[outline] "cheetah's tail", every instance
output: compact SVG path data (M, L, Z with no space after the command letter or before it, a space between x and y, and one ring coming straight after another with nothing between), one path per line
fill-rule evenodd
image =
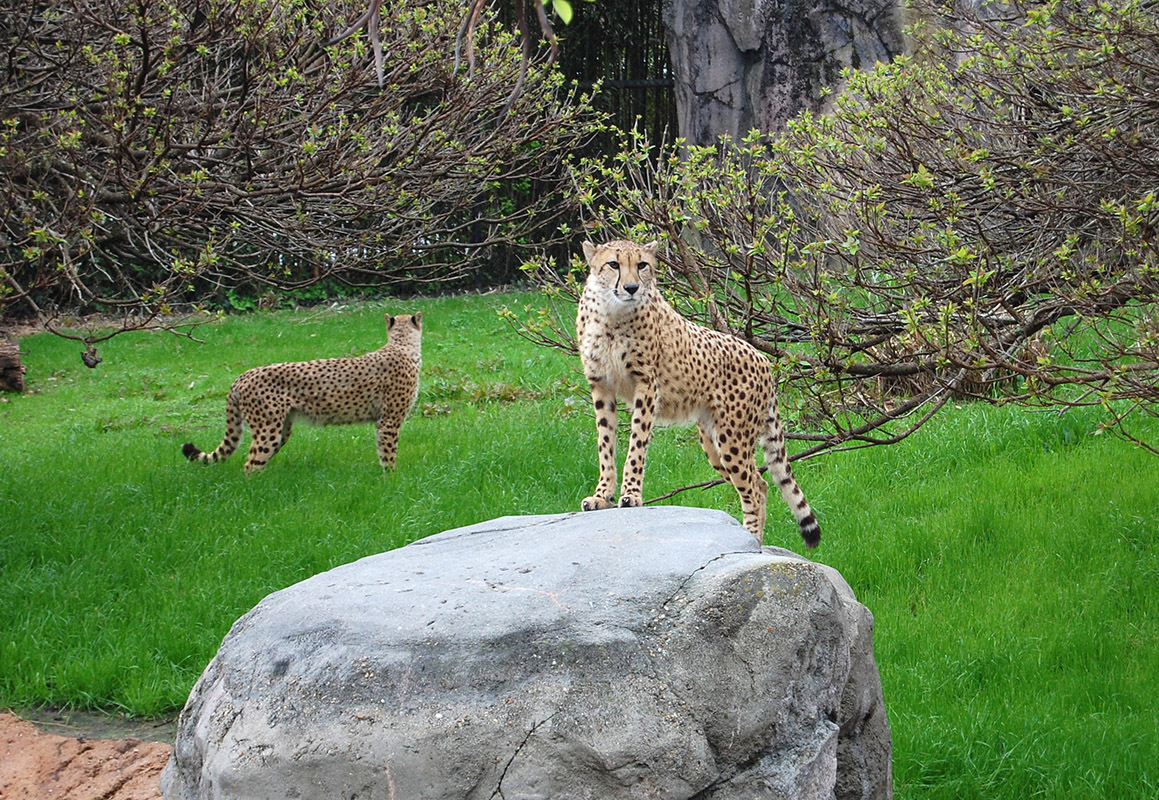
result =
M191 443L185 443L182 447L182 454L191 461L208 464L226 460L236 451L241 437L244 422L235 392L231 389L227 398L226 411L226 433L221 443L211 452L205 453Z
M770 410L770 417L765 439L762 443L768 468L784 500L789 507L798 523L801 536L808 548L814 548L819 544L821 537L820 527L810 506L795 479L788 457L781 423L775 405Z

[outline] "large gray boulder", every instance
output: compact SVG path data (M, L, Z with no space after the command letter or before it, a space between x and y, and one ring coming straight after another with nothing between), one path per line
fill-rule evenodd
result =
M889 798L891 792L891 742L872 646L872 618L837 572L781 549L760 548L749 533L721 511L665 507L501 519L448 532L337 568L270 595L236 623L196 685L180 718L175 750L160 782L168 800L394 798L614 799Z

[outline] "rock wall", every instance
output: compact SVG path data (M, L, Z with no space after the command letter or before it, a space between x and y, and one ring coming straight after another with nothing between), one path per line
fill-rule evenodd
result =
M842 68L871 69L876 62L887 62L905 50L900 13L894 0L851 0L838 4L821 0L665 0L663 17L675 80L679 131L689 144L711 144L724 133L739 141L754 127L766 132L779 132L790 118L803 110L821 111L823 89L839 89Z
M760 549L751 535L722 512L666 507L502 519L451 531L323 573L268 597L235 624L193 691L179 723L175 752L161 781L169 800L244 798L553 798L701 798L890 798L890 738L872 646L872 618L835 571L779 549Z

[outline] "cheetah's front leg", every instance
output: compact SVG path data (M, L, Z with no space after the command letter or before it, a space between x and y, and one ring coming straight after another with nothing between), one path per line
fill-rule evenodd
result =
M637 507L642 505L642 484L644 476L646 456L654 420L656 401L655 389L651 382L643 380L637 382L633 406L629 447L624 466L619 507Z
M593 495L583 500L581 506L583 511L599 510L615 507L615 488L617 477L615 457L618 420L615 396L603 382L593 381L591 385L592 399L596 418L599 470L599 480Z
M402 422L393 415L384 415L376 421L376 442L380 466L385 470L393 470L395 465L399 433Z

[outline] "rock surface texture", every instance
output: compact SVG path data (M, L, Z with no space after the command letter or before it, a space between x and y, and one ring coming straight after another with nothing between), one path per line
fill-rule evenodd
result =
M872 618L837 572L780 549L760 548L749 533L722 512L670 507L503 519L450 531L321 574L269 596L235 624L193 691L179 723L174 754L161 779L168 800L295 798L520 798L646 798L718 800L749 798L890 798L891 742L872 646Z
M821 0L665 0L663 18L675 79L679 134L690 144L711 146L722 133L739 142L753 127L769 133L780 131L788 120L803 110L822 111L825 89L840 89L842 68L869 69L902 53L905 45L899 4L892 0L848 0L839 4Z

